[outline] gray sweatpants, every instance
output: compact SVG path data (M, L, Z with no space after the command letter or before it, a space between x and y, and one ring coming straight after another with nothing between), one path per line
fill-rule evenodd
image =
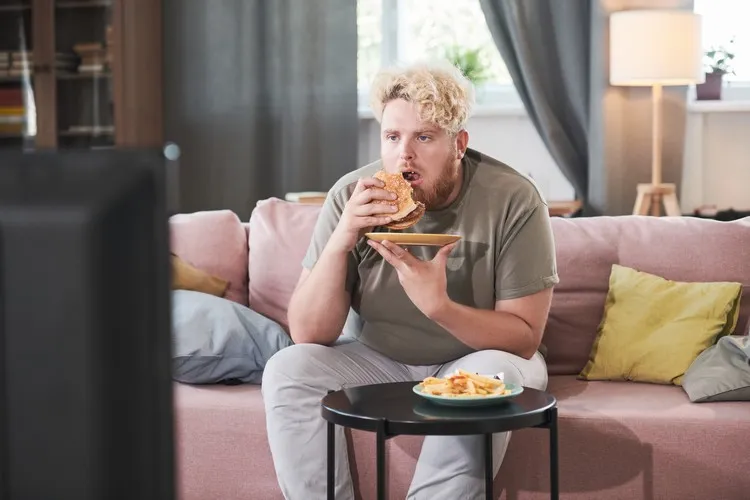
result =
M545 362L538 352L529 360L501 351L479 351L443 365L411 366L396 362L355 341L329 347L312 344L293 345L280 351L271 358L265 367L262 389L266 413L268 438L280 487L287 500L325 499L326 495L326 423L320 415L320 401L328 391L365 384L406 381L420 381L428 376L444 376L460 368L479 373L493 373L504 372L506 381L540 389L546 389L547 373ZM407 496L408 500L468 500L484 498L482 436L432 436L425 438L414 476ZM336 499L354 500L354 494L343 428L336 426ZM494 435L493 446L495 475L499 470L511 433Z

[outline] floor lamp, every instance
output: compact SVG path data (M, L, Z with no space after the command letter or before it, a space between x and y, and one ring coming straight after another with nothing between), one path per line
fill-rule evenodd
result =
M701 16L685 10L632 10L615 12L610 17L610 84L618 86L652 86L652 178L650 184L639 184L633 214L638 215L660 215L660 207L663 203L667 216L680 216L681 212L677 197L675 184L662 182L662 86L686 85L703 82L705 78L702 63L702 50Z

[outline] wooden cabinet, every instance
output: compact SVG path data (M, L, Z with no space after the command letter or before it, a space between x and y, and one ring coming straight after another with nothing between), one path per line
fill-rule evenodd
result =
M163 145L161 7L161 0L0 0L0 148L49 149L116 147L154 147Z

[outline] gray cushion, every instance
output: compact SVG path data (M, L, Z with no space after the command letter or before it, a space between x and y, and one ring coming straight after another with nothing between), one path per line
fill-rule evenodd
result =
M683 381L683 387L692 402L735 401L750 401L750 341L748 336L726 336L719 339L717 343L702 352L694 361L686 372Z
M173 379L184 383L201 384L236 382L260 384L264 367L272 355L293 343L289 336L279 324L233 301L204 293L185 290L173 290L172 298Z

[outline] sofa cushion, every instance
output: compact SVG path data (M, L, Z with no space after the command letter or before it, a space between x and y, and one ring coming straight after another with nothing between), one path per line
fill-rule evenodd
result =
M559 471L561 498L581 500L588 499L616 500L697 498L726 499L745 498L750 487L750 476L746 471L747 446L745 437L750 433L750 403L738 402L692 404L681 387L623 382L588 382L576 380L575 376L554 376L549 378L548 389L558 399L559 431ZM539 429L524 429L513 434L499 477L508 499L549 499L548 431Z
M750 486L750 475L745 473L746 441L741 438L750 432L747 402L691 404L681 387L635 384L627 382L587 382L576 380L575 376L558 376L549 378L548 389L559 399L560 485L565 498L629 500L636 498L708 498L725 499L744 498ZM177 453L180 458L178 479L179 497L185 500L281 499L268 443L261 387L254 385L226 386L189 386L175 383ZM525 429L514 433L495 486L503 499L548 499L549 433L543 429ZM421 448L422 436L398 436L386 441L389 487L392 498L404 498ZM375 437L371 432L351 431L354 444L352 466L355 483L365 500L375 499Z
M720 428L724 425L741 424L750 431L749 406L746 402L733 402L697 405L692 403L682 388L670 385L658 384L637 384L625 381L582 381L573 376L556 376L549 379L547 391L554 395L558 402L559 412L566 418L597 419L611 419L624 424L640 420L644 421L667 420L672 425L677 421L710 424Z
M217 210L175 215L170 218L171 251L193 266L228 282L229 284L224 296L228 299L247 306L247 260L248 244L245 230L236 214L229 210Z
M588 362L579 377L588 380L623 380L680 385L685 372L698 355L714 343L716 339L733 331L736 325L742 286L738 283L677 282L615 264L612 268L603 319Z
M692 402L731 401L750 401L750 336L726 336L700 354L686 372L683 383L683 388Z
M184 290L174 290L172 296L173 378L181 382L195 384L210 384L233 380L248 383L260 384L266 363L278 351L291 345L292 341L279 324L244 306L223 298L199 292Z
M287 202L277 198L271 198L257 203L250 218L248 267L249 271L249 302L252 309L276 321L288 329L287 307L302 270L302 261L312 236L313 230L321 207L316 205Z
M727 222L687 217L654 217L629 215L613 217L565 218L552 218L560 283L556 286L548 322L543 342L548 349L547 361L550 374L578 374L586 364L603 315L612 264L619 264L677 281L691 282L708 281L729 281L743 283L743 291L736 333L742 334L748 331L750 315L750 268L746 251L750 246L750 218Z
M253 499L284 500L277 483L266 432L265 412L260 386L250 384L234 386L192 386L174 383L174 392L176 451L179 458L179 474L177 480L178 498L194 500L220 499L225 500Z

